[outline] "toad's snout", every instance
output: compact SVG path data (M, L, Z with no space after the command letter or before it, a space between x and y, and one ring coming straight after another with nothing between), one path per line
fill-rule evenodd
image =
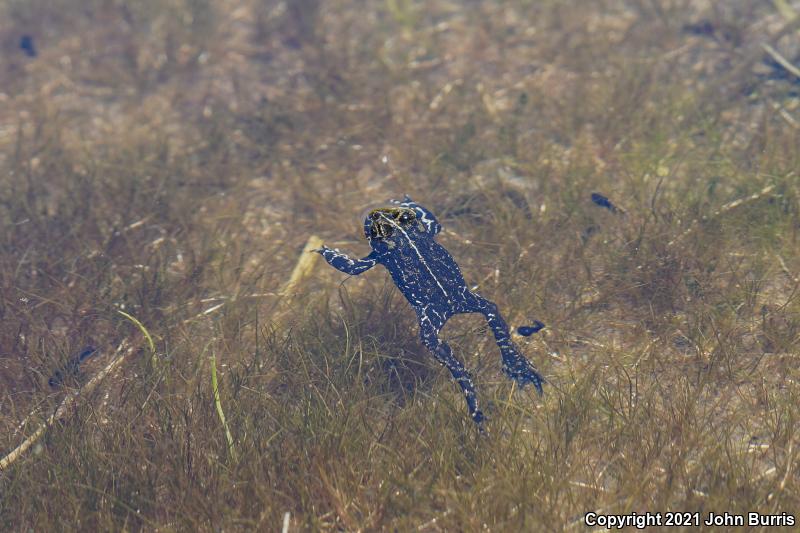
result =
M390 223L383 220L373 223L371 230L371 236L375 238L383 238L390 237L393 233L393 227Z

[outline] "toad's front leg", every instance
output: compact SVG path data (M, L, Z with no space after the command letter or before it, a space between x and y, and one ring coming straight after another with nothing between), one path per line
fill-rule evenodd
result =
M360 259L353 259L336 249L331 249L324 245L322 249L313 250L320 254L331 266L344 273L351 275L358 275L373 267L378 262L376 252L371 252L367 257Z

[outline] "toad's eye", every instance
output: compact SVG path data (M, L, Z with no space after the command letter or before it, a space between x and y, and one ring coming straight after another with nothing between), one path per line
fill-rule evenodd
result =
M399 217L399 221L404 224L405 224L413 220L414 216L407 212L405 212Z

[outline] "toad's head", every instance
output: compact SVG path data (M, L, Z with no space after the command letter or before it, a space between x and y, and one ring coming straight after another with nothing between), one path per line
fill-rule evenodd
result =
M403 237L403 235L410 236L416 231L416 214L413 209L402 207L385 207L371 210L364 219L364 229L365 235L371 243L375 243L382 242L387 243L394 242Z

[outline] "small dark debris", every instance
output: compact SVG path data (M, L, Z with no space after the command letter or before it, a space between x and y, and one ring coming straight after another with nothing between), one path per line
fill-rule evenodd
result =
M713 36L715 32L715 28L713 23L709 19L704 19L699 21L695 23L689 24L684 25L682 29L685 33L693 35L704 36Z
M581 233L581 239L584 244L594 235L600 231L600 226L593 224L591 224L584 229Z
M762 62L766 69L766 73L761 73L758 77L766 80L785 81L794 84L800 84L800 79L793 73L786 69L787 68L770 55L765 55ZM788 60L792 63L797 63L798 58Z
M25 34L20 37L19 44L19 48L29 57L37 57L37 52L33 37L31 35Z
M532 326L522 326L517 329L518 333L523 336L530 336L536 333L545 327L545 324L540 321L535 320Z
M57 388L63 384L64 380L76 374L79 368L80 363L97 352L97 350L91 346L87 346L79 353L74 356L62 367L55 372L50 378L48 382L51 388Z
M288 36L282 40L282 44L291 49L298 50L302 48L303 44L301 40L295 36Z
M491 198L486 193L475 193L460 197L455 199L455 205L447 214L447 219L462 218L473 218L477 220L483 220L490 215L492 202ZM524 215L528 219L533 219L533 214L531 208L524 194L514 189L506 188L501 191L502 199L506 200Z
M719 23L715 23L708 19L703 19L693 23L684 25L681 30L686 34L709 38L722 42L733 43L737 45L741 44L741 34L736 27L724 22Z
M678 334L673 339L673 343L676 348L682 351L687 352L692 349L692 341L684 335Z
M619 210L607 197L599 193L591 193L591 198L592 202L601 207L603 207L615 213L617 213Z

